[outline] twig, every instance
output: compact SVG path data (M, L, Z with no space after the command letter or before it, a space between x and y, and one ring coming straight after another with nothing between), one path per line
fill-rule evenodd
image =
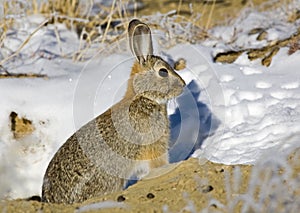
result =
M30 34L17 50L11 55L5 58L1 61L0 60L0 65L4 65L3 64L17 55L18 55L23 48L33 36L34 34L49 22L49 19L47 19L44 21L31 33Z
M2 74L0 74L0 79L7 78L48 78L48 76L47 75L32 73L13 73L5 72Z
M206 31L209 27L211 23L213 12L216 4L216 0L214 0L211 8L209 14L207 22L205 27Z
M180 0L177 8L177 13L179 16L181 8L182 4L182 0Z
M56 37L57 43L58 41L59 50L61 55L64 56L62 48L62 45L60 37L58 30L58 29L57 25L54 25L54 32ZM55 21L58 21L56 19L55 17Z
M102 45L105 41L105 39L109 29L111 21L112 21L112 17L114 9L116 2L116 0L113 0L113 2L111 8L111 12L110 12L106 28L104 32L104 34L102 40Z

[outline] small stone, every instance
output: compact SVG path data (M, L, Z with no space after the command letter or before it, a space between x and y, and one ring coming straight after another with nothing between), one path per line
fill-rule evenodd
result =
M209 205L214 208L217 208L217 206L218 205L214 204Z
M186 68L186 60L182 58L181 58L177 60L174 65L174 69L177 70L181 70Z
M152 193L148 193L147 196L148 199L152 199L156 196Z
M118 195L117 202L122 202L126 200L126 199L123 195L120 195L119 197Z
M33 195L35 196L32 196L26 199L28 201L34 201L41 202L41 197L37 195Z
M206 186L205 185L202 189L202 192L205 193L211 192L214 188L210 185Z

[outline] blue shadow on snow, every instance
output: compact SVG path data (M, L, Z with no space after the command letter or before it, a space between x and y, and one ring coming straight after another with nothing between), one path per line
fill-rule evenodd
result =
M175 112L175 113L169 116L170 122L171 131L171 135L169 147L169 157L170 163L178 162L186 159L190 157L196 149L200 148L203 142L206 138L214 133L220 124L220 121L214 116L210 110L207 105L199 101L201 90L197 83L193 80L187 85L185 90L183 94L175 100L177 101L178 107Z

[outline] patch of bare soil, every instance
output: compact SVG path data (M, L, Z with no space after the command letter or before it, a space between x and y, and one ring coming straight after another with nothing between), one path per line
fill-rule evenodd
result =
M125 190L89 200L81 204L67 205L49 204L36 201L17 200L11 201L4 201L0 202L0 212L75 212L73 211L83 212L161 212L165 210L168 212L177 212L185 210L187 212L195 211L197 212L206 209L210 212L240 212L245 199L235 199L241 197L249 191L251 186L250 181L255 170L257 175L255 189L253 195L253 201L258 200L264 192L265 183L271 184L272 176L276 175L282 177L282 182L276 184L284 190L290 190L291 197L287 198L289 201L279 199L276 207L279 212L284 210L290 203L299 199L300 195L300 191L299 187L289 188L288 183L293 180L285 179L287 172L291 173L290 179L299 177L300 169L300 149L298 149L288 156L286 161L292 170L282 167L274 167L270 166L261 167L259 173L256 168L250 165L224 165L192 158L177 164L172 164L167 167L154 170L150 175ZM266 211L271 202L272 196L276 196L276 194L270 194L261 205L262 212ZM234 199L238 201L232 205ZM219 202L211 202L215 200Z
M292 54L297 51L300 50L300 29L298 29L298 31L294 34L289 37L289 38L273 42L266 46L261 48L243 49L244 50L235 51L231 50L226 52L219 53L214 56L214 60L215 62L226 63L233 63L242 53L246 53L248 57L249 60L254 60L259 59L261 60L261 64L268 67L271 63L273 58L278 52L282 47L289 47L289 49L288 54ZM266 33L266 31L262 30L258 35L257 39L259 40L260 36L261 35Z

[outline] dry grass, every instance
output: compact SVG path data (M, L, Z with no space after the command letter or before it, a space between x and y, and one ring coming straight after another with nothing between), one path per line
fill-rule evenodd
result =
M119 41L127 37L126 30L129 22L133 17L138 17L154 28L159 30L164 33L165 39L160 42L163 48L168 48L180 43L196 43L208 37L209 37L208 31L211 27L221 23L229 23L236 16L238 16L241 10L246 7L252 7L259 4L260 0L252 0L239 2L233 1L229 4L217 0L205 1L200 2L196 0L188 1L159 1L153 0L151 1L113 0L109 6L96 3L92 0L85 1L75 0L31 0L26 2L18 0L5 0L3 4L4 10L4 15L0 21L1 30L0 43L2 48L7 35L7 31L13 27L15 18L19 15L24 16L29 16L33 14L41 14L46 18L46 22L55 26L58 24L63 23L71 30L76 32L80 41L77 51L67 56L61 51L61 57L67 57L71 58L75 61L80 61L90 59L95 52L103 51L110 54L116 51L120 51L120 46ZM5 66L5 63L19 55L23 48L37 31L42 28L44 23L40 23L42 24L26 38L17 50L8 55L3 54L0 49L1 58L0 65ZM54 34L59 44L61 40L57 27L54 27ZM238 12L234 15L232 7Z
M69 29L76 32L80 40L80 44L77 51L70 57L76 61L85 60L90 58L91 48L96 48L95 53L101 49L111 54L116 48L118 41L126 37L126 30L129 22L133 17L138 16L139 12L144 7L139 7L137 3L133 3L129 0L114 0L110 6L96 4L92 1L66 0L46 0L42 1L32 0L25 5L20 4L17 8L22 11L22 16L29 16L33 14L42 14L46 19L47 24L52 24L55 26L60 23L64 23ZM205 30L197 24L200 17L199 12L193 12L190 6L190 16L180 14L182 13L183 0L177 3L177 12L163 13L152 15L143 15L142 19L152 27L163 31L168 39L168 41L164 41L165 47L169 47L179 42L188 42L193 43L206 37ZM2 29L0 41L2 47L7 35L7 30L12 28L17 13L21 11L11 11L11 7L15 7L20 1L15 0L4 2L5 13L2 20L0 20L0 25ZM18 49L9 55L4 55L0 62L0 65L5 66L5 63L18 56L24 47L36 32L40 30L45 25L44 21L22 43ZM54 33L59 44L61 40L56 26L54 27ZM67 57L62 54L61 57Z

